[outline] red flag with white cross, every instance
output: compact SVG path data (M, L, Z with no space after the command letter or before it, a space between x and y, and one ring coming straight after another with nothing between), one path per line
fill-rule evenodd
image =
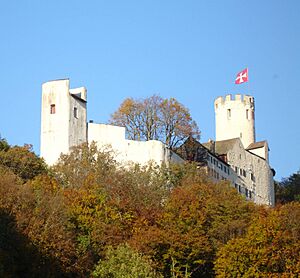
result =
M235 81L235 84L240 84L248 81L248 68L245 69L237 74Z

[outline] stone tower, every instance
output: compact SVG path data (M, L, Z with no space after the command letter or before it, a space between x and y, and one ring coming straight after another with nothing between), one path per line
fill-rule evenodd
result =
M40 153L41 157L45 158L46 163L50 165L54 164L58 159L61 153L68 153L71 147L78 145L87 141L86 114L86 99L87 95L84 87L74 89L70 89L69 79L63 79L46 82L42 86L42 96L41 119L41 140Z
M225 98L219 96L214 102L215 113L216 127L216 141L218 141L240 137L245 149L251 144L255 142L255 118L254 97L247 95L242 95L238 94L233 97L227 94Z

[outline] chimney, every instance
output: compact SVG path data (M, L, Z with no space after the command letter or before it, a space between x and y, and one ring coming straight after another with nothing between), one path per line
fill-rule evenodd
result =
M215 154L215 141L211 139L209 139L208 142L209 149L211 153Z

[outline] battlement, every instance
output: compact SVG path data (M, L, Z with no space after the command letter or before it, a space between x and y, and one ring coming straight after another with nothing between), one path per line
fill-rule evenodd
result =
M224 97L222 96L217 97L214 102L215 106L216 110L217 109L219 105L224 105L225 103L232 102L230 103L235 102L244 103L244 105L249 105L254 107L254 97L249 95L245 95L237 94L235 95L229 94Z

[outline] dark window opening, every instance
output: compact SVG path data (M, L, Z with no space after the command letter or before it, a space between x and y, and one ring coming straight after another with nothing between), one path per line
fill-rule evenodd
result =
M55 114L56 113L55 104L51 104L50 107L50 114Z
M231 117L231 109L228 109L227 112L227 116L229 120Z
M75 106L74 108L74 117L77 118L78 118L78 110Z
M246 177L246 172L247 171L243 170L243 176Z

